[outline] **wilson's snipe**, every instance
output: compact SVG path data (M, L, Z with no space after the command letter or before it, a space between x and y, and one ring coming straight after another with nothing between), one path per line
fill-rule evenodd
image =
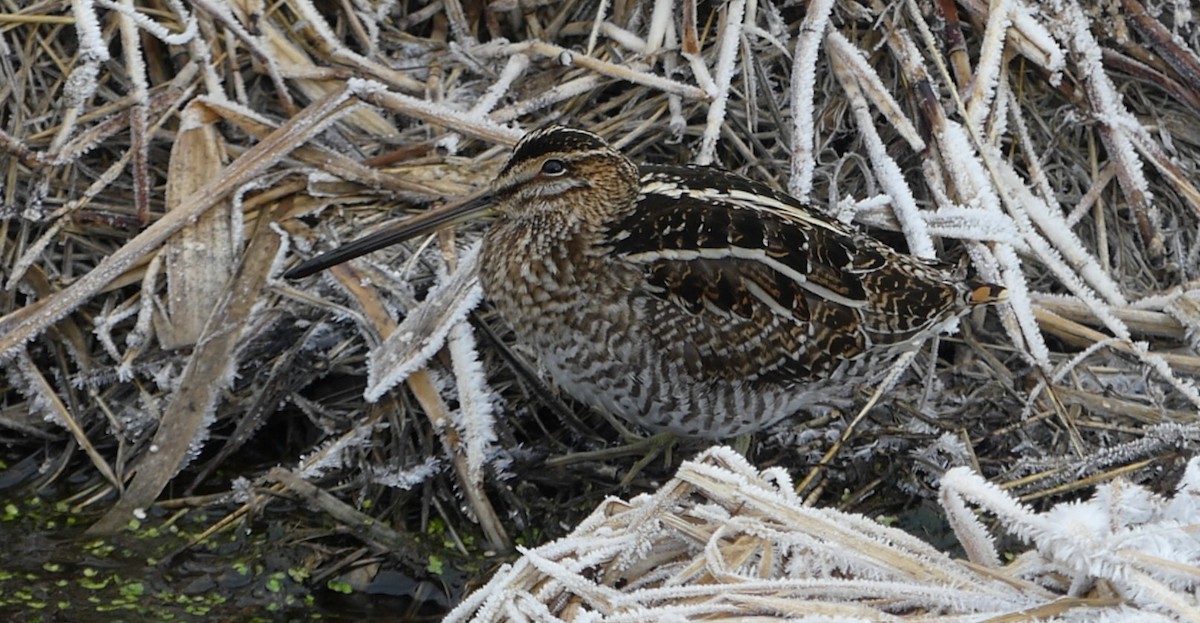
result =
M480 276L486 297L559 386L577 399L650 429L688 436L728 437L763 429L808 406L843 397L890 358L974 306L1003 301L1004 287L956 278L948 265L900 254L871 237L817 213L790 196L726 171L708 167L636 165L593 133L554 126L525 136L483 198L417 217L408 223L307 261L287 275L297 278L430 229L489 210L497 217L483 239Z

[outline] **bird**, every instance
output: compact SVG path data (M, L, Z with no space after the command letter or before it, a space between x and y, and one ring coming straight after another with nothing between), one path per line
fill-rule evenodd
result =
M771 429L796 415L842 400L894 358L975 307L1005 302L1008 291L1001 285L960 277L955 266L906 254L767 185L714 166L638 164L591 132L559 125L527 132L490 185L471 199L439 208L305 262L284 276L295 279L427 231L487 214L493 217L480 246L479 277L485 298L554 383L574 399L650 431L691 438L726 439Z

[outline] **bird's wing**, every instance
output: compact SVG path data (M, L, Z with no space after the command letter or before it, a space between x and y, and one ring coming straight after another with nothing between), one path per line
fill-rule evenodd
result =
M786 377L806 378L826 371L841 361L858 357L874 345L904 342L952 314L959 305L962 287L949 280L946 266L899 254L872 238L814 211L783 193L722 170L705 167L644 167L637 208L613 225L608 235L617 256L643 267L647 293L688 312L681 321L690 325L678 338L713 343L711 348L699 347L699 360L714 365L734 365L740 360Z

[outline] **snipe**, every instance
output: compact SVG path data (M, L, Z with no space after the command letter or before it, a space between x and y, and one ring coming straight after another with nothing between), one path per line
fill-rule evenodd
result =
M816 212L790 196L727 171L709 167L636 165L593 133L554 126L526 135L482 198L417 217L397 227L309 260L286 275L295 279L419 233L487 211L497 217L482 241L480 278L487 298L555 382L576 399L654 431L720 439L763 429L803 409L844 396L893 357L975 306L1003 301L1007 292L1001 286L957 278L949 265L899 253L875 239Z

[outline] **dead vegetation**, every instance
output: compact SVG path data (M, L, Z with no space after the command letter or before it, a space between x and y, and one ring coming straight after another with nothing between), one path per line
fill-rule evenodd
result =
M1016 496L1049 505L1121 476L1160 490L1174 485L1198 438L1200 193L1194 185L1200 147L1200 28L1188 2L949 1L762 3L429 2L413 2L80 1L0 4L0 362L0 434L9 468L31 473L23 487L66 492L104 534L152 504L230 509L209 534L254 520L266 505L295 504L328 544L309 564L330 573L377 561L425 574L431 552L459 561L452 575L486 575L478 561L562 535L617 488L636 456L546 463L546 459L616 444L612 425L545 388L484 305L469 312L469 276L448 277L479 230L469 228L386 251L296 284L278 277L289 264L486 183L524 130L555 122L594 130L640 161L716 163L787 190L917 253L954 260L1013 291L1011 306L964 322L960 332L922 350L872 410L838 414L755 440L748 453L755 465L785 467L809 504L907 520L950 466L968 465ZM368 367L382 347L412 369L366 399ZM652 489L672 469L656 461L633 482L634 491Z

